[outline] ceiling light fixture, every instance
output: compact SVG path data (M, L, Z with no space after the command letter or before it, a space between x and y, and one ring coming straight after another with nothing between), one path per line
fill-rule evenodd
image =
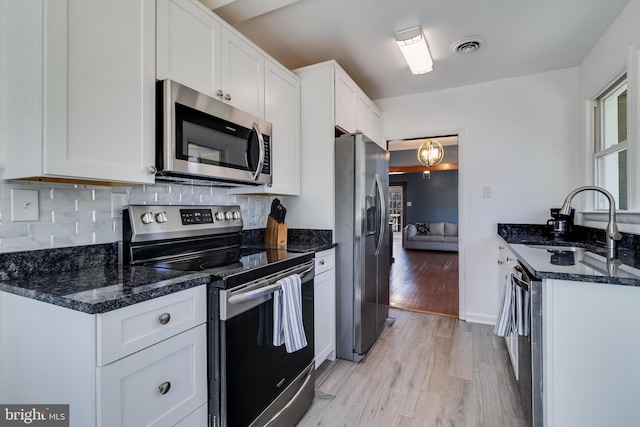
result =
M444 149L442 145L437 141L432 139L428 139L419 147L417 153L417 157L420 163L428 168L436 165L440 163L444 156ZM430 180L430 171L426 169L423 173L423 179L426 175Z
M433 60L430 54L424 34L420 27L413 28L395 33L395 39L413 74L423 74L433 70Z

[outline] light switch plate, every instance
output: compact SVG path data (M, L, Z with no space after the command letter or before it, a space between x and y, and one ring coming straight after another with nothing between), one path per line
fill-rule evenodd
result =
M11 221L39 221L39 209L38 190L29 190L11 189Z

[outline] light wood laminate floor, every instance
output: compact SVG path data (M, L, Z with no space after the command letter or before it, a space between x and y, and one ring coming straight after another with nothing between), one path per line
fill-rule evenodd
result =
M494 335L492 326L468 323L455 318L391 309L390 316L396 319L394 324L387 328L362 363L356 363L340 359L324 363L317 371L315 400L297 427L324 426L383 426L387 427L406 426L485 426L490 427L525 426L516 383L509 361L504 339Z

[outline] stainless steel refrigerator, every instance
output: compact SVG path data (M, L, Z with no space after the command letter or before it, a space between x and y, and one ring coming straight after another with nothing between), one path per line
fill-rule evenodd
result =
M389 312L389 291L390 245L387 208L388 204L388 153L362 134L346 134L335 139L335 205L336 279L337 316L336 352L338 358L360 362L385 328Z

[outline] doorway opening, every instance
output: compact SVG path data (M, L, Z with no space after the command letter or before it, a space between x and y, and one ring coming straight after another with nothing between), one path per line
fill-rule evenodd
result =
M458 206L458 138L456 134L436 137L393 140L388 142L389 155L389 207L394 261L391 267L390 280L390 305L395 308L454 317L459 315L459 257L457 249ZM417 150L427 139L436 139L444 147L444 156L440 163L430 167L419 164ZM456 244L450 245L421 245L419 249L406 247L402 242L416 232L416 226L421 229L419 240L434 241L440 238L439 228L442 223L447 224L448 230L455 229L455 238L449 230L445 240Z

